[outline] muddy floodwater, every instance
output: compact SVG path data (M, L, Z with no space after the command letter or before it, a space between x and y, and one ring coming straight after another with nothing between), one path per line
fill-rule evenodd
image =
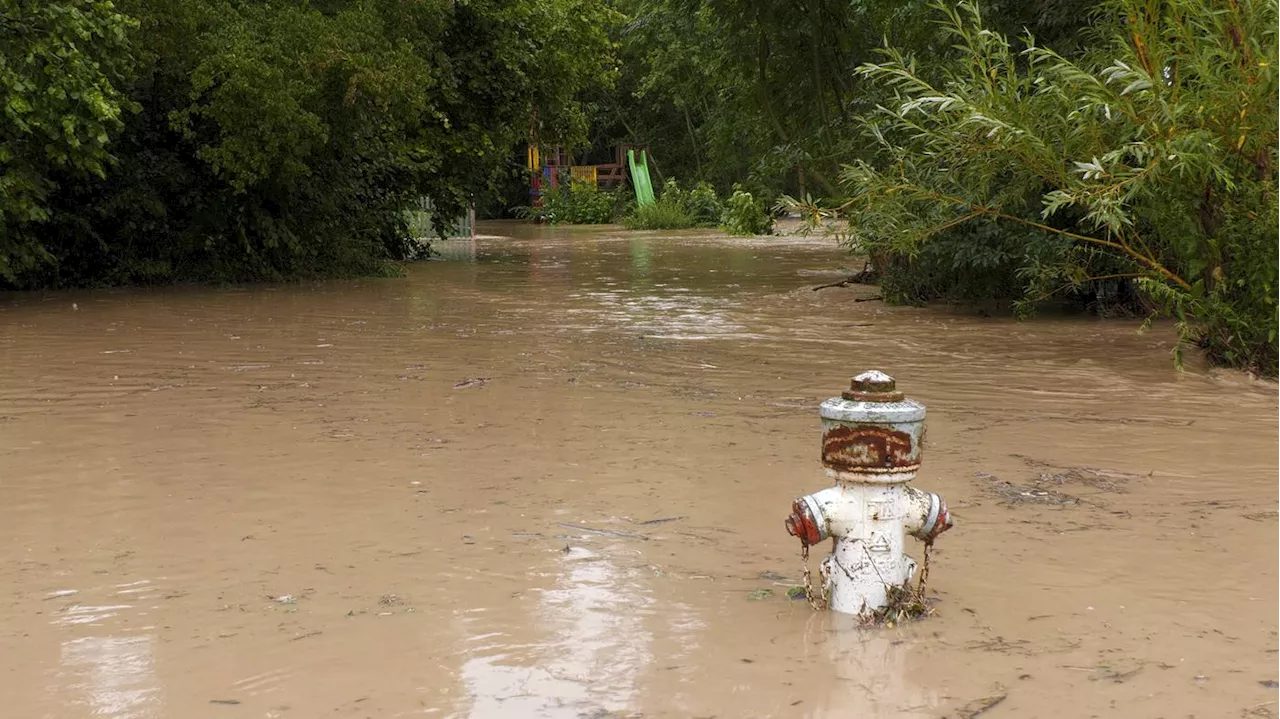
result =
M1181 375L1171 368L1172 329L1060 315L1020 322L958 309L886 307L868 286L811 291L855 264L826 241L793 237L734 240L707 233L677 235L484 224L479 239L441 244L444 260L413 265L402 278L226 289L178 288L0 297L0 716L7 718L632 717L806 718L953 717L1277 717L1277 386L1192 362ZM801 579L800 545L782 527L793 498L828 486L820 466L818 404L866 368L884 369L929 410L920 487L945 496L957 523L934 547L929 584L937 612L923 622L859 631L786 596Z

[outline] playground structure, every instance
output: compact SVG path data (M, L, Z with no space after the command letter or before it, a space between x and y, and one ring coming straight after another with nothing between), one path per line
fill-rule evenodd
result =
M619 144L614 147L613 161L608 163L575 165L569 153L559 146L549 148L545 151L535 143L527 147L527 166L531 179L530 193L532 206L541 207L543 194L573 180L594 183L598 189L606 191L615 189L627 179L629 169L632 186L636 189L638 203L644 205L653 201L653 194L648 171L646 152Z

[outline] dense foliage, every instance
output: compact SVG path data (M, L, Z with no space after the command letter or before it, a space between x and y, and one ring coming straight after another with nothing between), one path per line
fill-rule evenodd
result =
M736 182L767 203L782 192L840 195L839 167L863 152L859 115L876 106L865 81L853 72L885 41L918 49L944 49L948 44L931 21L926 0L877 1L825 0L617 0L628 19L619 37L620 77L617 89L595 107L596 124L611 140L620 139L649 147L655 164L663 174L709 181L726 195ZM1089 0L993 0L988 4L1002 29L1017 32L1025 26L1065 47L1074 46L1075 36L1088 19Z
M54 259L50 251L29 235L31 227L50 220L49 196L57 189L56 178L63 177L78 181L104 177L111 158L107 151L110 135L122 128L121 113L131 105L120 89L131 66L127 33L136 24L113 9L109 3L50 4L41 0L1 0L0 13L0 111L4 122L0 123L0 285Z
M613 81L610 33L619 16L600 0L324 0L269 3L229 0L0 0L0 90L5 116L0 131L0 288L187 280L238 280L378 270L381 262L410 252L402 209L414 198L428 197L442 222L511 172L510 151L527 137L535 114L543 138L579 142L588 130L583 91Z
M639 230L664 230L693 228L696 222L685 205L676 198L664 194L651 203L646 205L633 206L632 211L623 218L623 223L628 229Z
M699 182L686 190L673 176L662 185L660 201L680 207L688 218L689 227L715 227L721 215L724 206L712 186L705 182Z
M674 177L666 181L656 202L646 206L633 206L630 213L622 221L630 229L674 229L719 227L727 233L737 235L751 235L768 234L772 231L773 219L762 203L736 184L733 193L727 200L722 201L712 186L703 180L686 190Z
M1275 2L1238 0L1229 11L1208 0L1151 5L1137 0L1114 0L1105 10L1125 21L1073 62L1026 36L1020 52L1003 35L986 29L976 5L938 6L961 57L932 76L899 50L888 50L885 62L865 65L860 73L893 89L894 99L868 118L867 133L880 149L875 159L855 161L844 170L850 243L864 252L886 256L909 268L923 255L926 268L942 257L988 281L1010 282L1027 312L1040 300L1063 291L1131 278L1145 300L1176 317L1185 339L1204 346L1214 360L1276 374L1278 244L1275 166L1277 153Z

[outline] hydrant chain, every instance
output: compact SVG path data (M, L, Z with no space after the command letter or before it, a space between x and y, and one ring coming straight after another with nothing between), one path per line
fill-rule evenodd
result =
M823 466L836 485L795 500L785 526L790 534L801 539L806 596L813 607L870 617L888 604L891 588L907 589L917 565L903 550L907 533L925 542L924 562L921 573L921 593L927 578L929 553L933 540L954 525L945 502L939 495L909 486L920 466L925 407L900 393L892 376L872 370L852 379L850 390L821 404ZM817 601L808 566L809 547L827 538L833 538L833 553L823 561L822 604Z
M803 543L801 553L804 587L807 601L814 610L820 611L827 608L827 591L825 577L822 587L821 598L815 596L811 582L811 573L809 563L809 544Z

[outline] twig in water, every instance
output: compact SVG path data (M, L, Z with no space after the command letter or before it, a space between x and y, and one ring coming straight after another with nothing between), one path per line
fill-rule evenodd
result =
M619 530L597 529L569 523L558 523L558 526L570 529L605 535L634 539L638 539L648 541L649 537L641 534Z
M635 524L644 526L661 524L681 520L687 518L684 516L675 516L673 517L659 518L637 522Z

